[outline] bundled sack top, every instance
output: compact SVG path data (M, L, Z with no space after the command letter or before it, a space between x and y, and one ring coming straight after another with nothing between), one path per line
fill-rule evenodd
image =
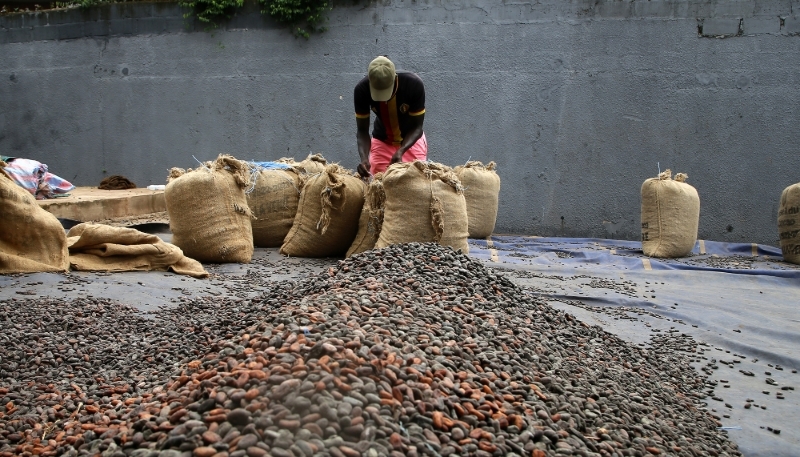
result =
M344 255L353 242L358 231L358 222L364 202L366 186L352 171L347 170L336 164L327 165L324 172L308 176L302 188L297 212L291 229L287 235L280 250L281 254L298 257L327 257Z
M172 243L180 248L185 255L202 262L217 263L250 263L254 250L251 222L251 212L245 196L245 189L249 183L249 176L247 164L229 155L220 155L216 160L194 170L185 171L178 168L171 169L165 191L165 200L172 233Z
M6 162L0 162L0 274L46 272L61 272L69 270L69 264L66 234L61 224L55 216L39 206L34 196L27 190L17 184L5 171Z
M305 160L292 164L301 172L311 175L324 172L328 164L326 159L320 154L309 154Z
M686 174L678 173L673 181L671 170L666 170L657 177L645 180L641 189L641 212L642 248L645 255L660 258L672 258L683 257L690 254L696 243L699 223L700 201L696 189L685 182L689 178Z
M390 166L383 175L382 182L385 195L385 205L383 213L383 222L375 248L381 248L396 244L415 242L435 242L468 253L468 220L466 203L461 182L451 168L438 163L416 161L408 163L397 163Z
M499 206L500 178L496 171L496 165L493 161L484 166L480 161L469 161L465 165L456 167L454 170L462 184L467 207L468 225L468 233L470 238L486 238L492 234L495 227Z

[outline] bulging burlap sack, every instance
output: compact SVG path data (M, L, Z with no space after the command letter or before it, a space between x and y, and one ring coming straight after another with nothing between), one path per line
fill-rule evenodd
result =
M500 179L495 170L496 166L495 162L491 162L485 166L481 162L471 161L463 166L458 166L454 170L462 184L467 207L469 238L485 238L491 235L495 227L499 203Z
M468 221L466 205L462 186L455 173L449 167L436 163L415 161L410 163L399 163L390 166L384 174L382 181L385 194L384 219L375 248L381 248L396 244L414 242L435 242L468 253Z
M302 188L297 212L291 229L287 235L280 250L281 254L298 257L324 257L344 255L353 242L358 229L358 222L365 198L366 185L358 178L337 164L327 165L324 172L308 176Z
M373 249L378 240L383 222L383 217L385 198L382 182L383 173L377 173L368 187L365 201L358 224L358 231L355 239L346 254L347 257Z
M642 248L645 255L662 258L673 258L686 256L691 252L696 242L699 223L700 203L698 194L695 188L685 182L688 176L679 172L673 181L670 169L655 178L646 179L641 188L641 208Z
M251 192L246 194L246 199L253 216L251 223L254 245L260 247L280 247L291 228L297 211L302 183L302 179L297 170L293 168L285 170L261 170L255 173L255 182Z
M186 256L202 262L219 263L231 262L240 263L250 263L254 249L251 222L251 214L244 191L248 184L249 177L247 164L228 155L221 155L213 162L208 162L202 167L188 173L174 167L171 171L165 191L165 198L172 234L172 243L180 248Z
M783 255L784 261L796 264L800 264L800 182L784 189L781 196L778 217L778 226L780 241L780 245Z
M300 162L294 164L295 168L307 174L314 174L321 173L325 171L327 165L327 161L322 155L318 154L310 154L307 158Z
M5 162L0 162L0 274L67 271L69 267L67 243L65 231L56 217L40 207L32 194L20 186L2 170L6 166Z

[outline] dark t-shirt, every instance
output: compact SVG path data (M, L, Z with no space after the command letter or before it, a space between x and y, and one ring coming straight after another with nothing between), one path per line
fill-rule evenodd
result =
M395 95L388 102L381 102L373 101L371 97L368 78L364 77L356 86L354 90L354 103L356 117L369 119L371 110L376 114L372 133L373 137L389 144L400 145L403 139L408 133L411 128L410 116L419 116L425 113L425 93L423 81L414 73L397 72Z

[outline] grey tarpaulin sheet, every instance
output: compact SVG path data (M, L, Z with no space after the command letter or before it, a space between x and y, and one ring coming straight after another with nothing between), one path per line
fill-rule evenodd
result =
M601 326L627 340L646 345L651 335L675 332L692 336L696 341L708 344L704 357L695 367L708 370L711 380L717 382L714 393L703 400L714 415L718 417L746 456L799 456L800 449L800 374L791 372L800 368L800 266L783 262L780 250L770 246L699 241L689 257L678 259L657 259L643 256L640 242L616 240L497 236L484 240L470 240L470 255L506 272L509 278L533 294L589 323ZM749 398L755 407L743 408ZM768 428L780 430L780 434L772 433ZM785 399L776 398L779 391Z

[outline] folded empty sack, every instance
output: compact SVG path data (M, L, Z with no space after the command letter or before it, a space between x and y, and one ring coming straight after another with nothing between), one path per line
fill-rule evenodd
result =
M185 256L179 247L165 242L155 235L147 234L131 228L117 227L99 224L82 223L70 229L67 235L67 244L69 251L69 262L72 269L87 271L170 271L198 278L208 277L208 273L198 261Z

